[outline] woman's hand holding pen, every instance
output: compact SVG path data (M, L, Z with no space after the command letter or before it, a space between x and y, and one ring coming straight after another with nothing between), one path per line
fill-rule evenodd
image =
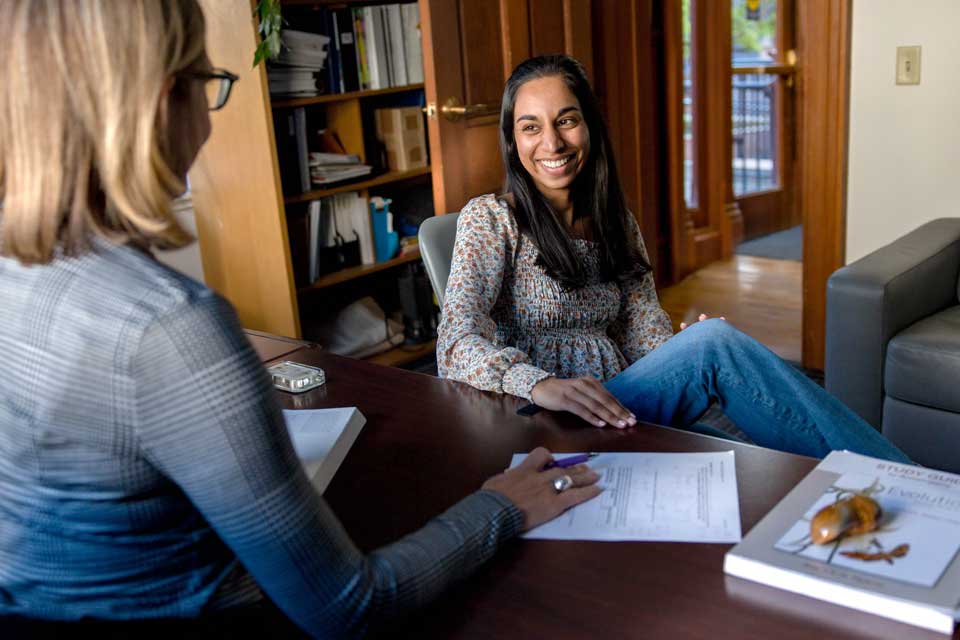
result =
M636 425L636 417L628 410L597 380L589 377L569 379L551 378L543 379L532 388L531 400L537 405L546 409L567 411L576 414L596 427L603 427L609 425L621 428Z
M556 517L568 509L598 495L603 490L595 484L601 476L584 464L544 469L554 461L552 454L545 448L537 447L517 466L491 478L484 483L483 488L500 493L509 499L524 515L524 532ZM573 483L568 489L559 490L554 487L554 481L563 476L569 476Z

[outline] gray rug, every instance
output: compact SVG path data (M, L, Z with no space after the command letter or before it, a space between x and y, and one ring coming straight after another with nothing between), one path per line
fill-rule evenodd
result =
M776 259L802 261L802 226L798 226L741 243L736 250L736 255L742 255Z

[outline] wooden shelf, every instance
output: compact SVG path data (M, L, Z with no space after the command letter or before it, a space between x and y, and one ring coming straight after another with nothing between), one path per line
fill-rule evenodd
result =
M384 173L369 179L356 182L350 182L323 189L312 190L301 194L284 197L284 203L291 204L305 202L344 192L365 190L374 187L427 175L431 173L431 167L427 166L407 171L392 171Z
M418 249L387 261L366 265L362 265L343 269L324 275L312 284L298 290L299 294L307 293L388 269L421 259L420 253Z
M402 345L365 359L369 362L387 366L397 367L412 362L428 355L434 351L436 346L436 339L419 345Z
M316 96L276 99L271 101L272 108L276 109L283 108L292 108L332 102L337 102L409 91L423 89L424 83L416 83L408 85L371 90L366 90L342 93L326 94Z

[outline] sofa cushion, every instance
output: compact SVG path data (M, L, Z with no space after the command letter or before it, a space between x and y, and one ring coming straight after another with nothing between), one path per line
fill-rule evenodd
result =
M954 306L917 322L898 334L889 342L885 366L885 394L903 401L937 409L960 413L960 324L960 306Z

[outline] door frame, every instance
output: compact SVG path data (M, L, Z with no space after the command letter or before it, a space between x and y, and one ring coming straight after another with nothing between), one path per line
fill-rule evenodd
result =
M850 71L852 11L852 0L805 0L797 3L797 20L799 120L798 139L799 204L803 223L803 301L802 360L805 367L823 370L825 357L826 286L829 276L845 263L847 169L848 165Z

